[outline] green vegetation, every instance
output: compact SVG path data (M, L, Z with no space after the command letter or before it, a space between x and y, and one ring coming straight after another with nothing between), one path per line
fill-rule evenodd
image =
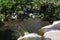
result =
M34 9L35 9L34 12L37 11L37 13L39 13L41 15L38 17L43 18L43 19L49 17L49 15L51 15L57 18L57 19L54 18L54 20L57 20L60 19L60 12L59 11L60 11L60 6L59 6L59 3L60 1L59 0L49 0L50 1L46 0L44 1L44 0L0 0L0 16L2 14L2 15L5 15L5 16L2 17L2 18L6 18L6 15L11 14L13 13L16 12L17 14L21 14L21 11L23 11L24 8L28 8L30 11ZM43 9L43 6L45 6ZM51 11L50 13L48 11ZM52 4L52 6L50 4ZM0 19L1 19L1 16ZM47 7L45 8L45 7ZM53 11L55 11L53 12ZM58 6L57 6L58 5ZM55 7L54 6L55 6ZM52 7L52 8L51 8ZM53 8L54 7L54 8ZM42 9L41 8L42 8ZM52 10L52 11L51 10Z
M60 0L50 0L48 1L48 0L0 0L0 20L1 18L6 18L6 17L8 14L12 14L13 13L16 12L17 14L20 14L23 13L23 10L25 8L29 9L30 11L34 9L34 14L36 12L39 13L40 16L38 17L45 19L45 18L48 18L49 17L49 20L50 18L54 18L54 20L57 20L60 19L60 12L59 11L60 11L60 5L59 5ZM45 6L44 9L43 6ZM50 13L48 11L51 11ZM57 6L58 3L58 6ZM49 16L52 16L52 17ZM51 6L52 5L52 6ZM46 7L46 8L45 8ZM51 10L52 10L52 11ZM3 15L3 16L2 16ZM1 16L2 16L2 17ZM53 16L54 16L54 17ZM55 18L54 17L55 17Z

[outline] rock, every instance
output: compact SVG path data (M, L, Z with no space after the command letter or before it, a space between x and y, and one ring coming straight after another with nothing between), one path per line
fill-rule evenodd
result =
M20 37L16 40L42 40L42 37L35 33L31 33L29 34L22 36L24 37Z
M60 30L60 19L59 21L55 21L51 24L43 27L38 31L38 35L39 34L43 36L45 32L47 32L51 30Z
M60 30L52 30L50 31L45 33L44 36L45 40L60 40Z

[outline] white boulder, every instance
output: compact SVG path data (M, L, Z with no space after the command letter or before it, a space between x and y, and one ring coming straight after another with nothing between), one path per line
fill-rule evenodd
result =
M44 36L45 40L60 40L60 31L58 30L52 30L47 32L44 34Z
M31 34L27 34L22 37L20 37L16 40L42 40L40 35L39 35L35 33L29 33Z

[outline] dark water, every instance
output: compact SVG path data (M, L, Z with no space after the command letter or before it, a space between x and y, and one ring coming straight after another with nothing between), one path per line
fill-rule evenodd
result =
M6 27L6 30L2 31L0 31L0 40L16 40L19 36L23 36L24 34L24 32L28 32L32 33L36 32L35 33L42 27L41 24L41 20L38 18L33 19L31 18L27 18L29 19L25 19L22 21L18 20L16 21L12 21L11 25L10 23L8 27Z
M15 31L20 34L23 35L24 32L28 32L32 33L37 32L37 30L41 28L41 26L40 19L38 18L34 18L36 19L28 18L30 19L26 19L20 22L21 21L11 23L9 27L7 27L11 30Z

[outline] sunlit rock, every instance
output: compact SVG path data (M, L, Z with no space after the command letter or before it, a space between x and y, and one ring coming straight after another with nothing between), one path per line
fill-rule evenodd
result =
M35 18L35 15L33 15L32 18Z
M44 36L45 40L60 40L60 30L52 30L50 31L45 33Z
M60 19L59 21L55 21L50 25L45 26L40 29L47 28L51 28L56 26L60 26L59 23L60 25Z
M35 18L35 16L32 12L31 14L30 12L29 17Z
M4 20L5 19L1 19L2 23Z
M39 34L33 33L29 33L31 34L24 35L23 37L20 37L16 40L42 40L41 36L37 35Z
M12 14L11 19L17 19L17 15L13 15Z
M30 18L33 14L31 13L29 14Z
M29 32L24 32L24 36L25 35L29 34Z
M45 26L43 27L38 31L40 35L41 33L42 37L46 31L47 32L51 30L60 30L60 19L59 21L55 21L50 25Z

